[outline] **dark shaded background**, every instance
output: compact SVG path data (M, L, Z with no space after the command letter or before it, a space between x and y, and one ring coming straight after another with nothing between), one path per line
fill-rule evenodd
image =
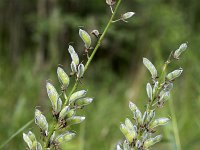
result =
M199 117L200 111L200 49L200 1L196 0L123 0L117 15L129 11L133 11L137 14L127 23L120 22L113 24L105 38L90 67L80 88L84 88L90 90L88 95L96 97L94 103L88 107L84 113L86 114L86 121L81 126L77 125L78 135L75 139L65 145L66 149L75 150L102 150L113 149L116 143L123 137L119 129L120 122L124 121L125 117L130 117L131 113L128 109L128 101L132 100L143 110L147 97L145 91L146 82L150 80L149 74L143 66L142 61L142 57L148 57L156 65L159 70L171 51L177 49L181 43L188 42L188 50L177 64L170 65L169 71L181 66L185 69L183 75L176 81L170 102L162 109L158 111L158 116L171 116L171 112L175 111L178 128L172 123L161 129L164 136L164 140L153 148L167 150L179 150L180 145L176 142L179 137L181 145L183 150L200 150L200 121ZM79 55L83 57L83 44L78 35L78 30L80 26L89 32L94 29L103 30L110 16L110 11L104 0L1 0L0 3L0 122L0 144L4 141L27 122L33 118L35 106L41 106L42 111L50 115L50 103L47 97L45 86L46 80L50 79L55 86L59 87L56 75L56 69L58 64L62 64L69 74L70 57L67 51L68 43L72 42ZM22 134L20 134L8 144L5 149L25 149L25 144L22 138ZM33 123L26 131L30 129L39 134ZM177 128L179 132L174 134Z

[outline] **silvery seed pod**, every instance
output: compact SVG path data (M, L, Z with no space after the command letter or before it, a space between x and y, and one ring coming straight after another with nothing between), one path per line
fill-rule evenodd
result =
M160 95L160 100L158 101L162 102L167 101L170 97L170 92L165 92L163 91L165 90L161 91L159 95Z
M143 63L148 70L149 70L151 74L153 79L157 78L157 71L155 67L147 58L143 58Z
M85 120L85 117L81 116L74 116L66 120L68 127L69 125L78 124L82 122Z
M26 143L27 144L29 149L32 149L33 147L32 141L31 140L27 134L23 133L23 138Z
M68 132L68 131L58 136L55 140L58 144L65 142L67 142L74 138L76 134L71 132Z
M164 85L164 89L162 89L166 92L168 92L172 90L173 88L173 83L169 83L171 82L168 83Z
M35 124L39 126L39 127L45 134L46 135L47 135L48 129L48 124L46 120L46 117L39 111L41 110L36 109L35 112Z
M171 81L175 79L181 75L183 71L183 69L181 68L176 70L175 70L172 72L168 74L167 73L166 79L167 77L167 80Z
M147 83L146 88L147 94L150 101L152 101L153 93L152 88L150 84L151 83Z
M129 143L131 143L132 142L134 138L134 134L131 134L131 132L126 125L122 124L121 123L120 128L121 132L123 133Z
M106 3L111 6L115 4L116 2L116 0L106 0Z
M125 120L125 124L127 128L128 128L130 133L134 140L136 138L137 134L137 133L131 121L127 118Z
M156 144L156 143L161 141L162 137L163 136L159 135L153 138L147 139L144 143L144 148L146 149L155 144Z
M57 108L54 110L57 115L61 110L62 108L62 100L59 98L57 101Z
M146 120L146 124L147 122L149 124L155 116L155 110L150 110L150 111L147 116Z
M75 101L75 105L78 106L82 107L83 106L89 105L93 100L93 98L81 98L83 99L79 99Z
M59 68L58 66L57 71L58 78L61 84L65 86L63 87L68 87L69 83L69 81L70 81L68 76L65 72L60 66Z
M81 29L79 29L79 35L83 41L87 50L88 49L91 47L91 38L89 34L85 31Z
M136 13L132 12L128 12L122 15L122 19L125 20L130 18Z
M129 103L129 107L130 109L133 113L134 115L135 113L135 112L138 108L137 107L134 103L130 101Z
M77 79L78 78L79 78L83 77L84 71L84 65L82 64L81 63L78 67Z
M71 63L71 70L73 74L77 72L77 67L75 63L74 62L73 60Z
M142 123L144 126L147 116L147 112L145 111L142 118Z
M76 113L75 109L70 109L68 112L67 110L66 117L69 118L73 117Z
M135 112L135 115L134 116L138 124L141 125L142 123L142 114L138 108Z
M184 43L182 44L181 44L179 48L175 51L173 55L175 59L179 59L179 57L182 53L183 52L187 49L187 45L188 44Z
M74 102L78 99L82 98L86 95L87 91L85 90L82 90L78 91L74 93L70 96L69 101L70 104Z
M69 110L70 109L69 106L65 106L61 111L59 114L59 119L61 120L65 118L67 114L67 113Z
M47 93L52 105L54 111L57 110L57 105L59 97L59 95L54 87L51 83L47 82L46 85Z
M159 81L155 82L153 89L153 94L155 94L156 90L158 87L159 82L157 82Z
M42 150L42 145L38 142L37 141L36 150Z
M169 121L171 119L165 118L158 118L160 119L155 119L149 126L149 128L153 129L154 128L158 126L166 125Z
M146 142L147 137L148 139L149 133L146 131L144 131L141 137L142 144L145 140Z
M78 55L75 51L73 47L70 45L69 46L68 50L71 56L72 61L77 65L79 64L79 59Z
M124 150L119 146L121 145L117 145L117 150Z
M34 134L30 131L29 131L27 135L28 135L28 136L32 142L37 140L36 139L36 138Z

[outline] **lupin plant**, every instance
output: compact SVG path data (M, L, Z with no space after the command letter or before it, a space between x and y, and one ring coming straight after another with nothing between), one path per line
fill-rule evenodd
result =
M69 45L68 50L70 56L72 61L70 65L71 71L70 78L64 69L60 67L57 68L57 73L58 79L61 85L59 92L58 92L51 82L47 82L46 85L47 94L50 100L52 107L52 117L50 123L47 120L44 114L37 108L35 111L35 123L39 128L41 132L42 138L36 138L34 134L30 130L27 134L23 133L23 138L27 145L27 150L39 150L48 149L46 150L54 149L56 150L61 148L60 145L61 143L70 141L74 138L76 134L72 131L70 131L70 127L75 124L79 124L85 120L85 116L76 116L76 112L80 109L82 109L86 106L93 102L93 98L87 97L86 98L87 90L77 90L78 84L81 83L80 81L86 71L102 41L109 28L111 24L118 21L122 21L127 22L127 19L133 16L135 12L128 12L122 15L121 15L120 19L113 20L115 16L119 6L122 0L114 1L116 0L106 0L106 3L110 6L111 10L111 16L104 30L101 35L96 29L91 32L97 39L96 45L93 50L92 45L92 41L89 33L83 30L84 29L79 29L79 35L84 43L84 48L87 55L87 61L84 65L79 59L79 57L72 45ZM75 82L74 82L71 90L69 92L69 84L71 84L70 79L71 76L75 78ZM89 54L90 51L92 51L90 55ZM112 10L115 6L114 11Z
M187 44L183 42L177 50L171 52L170 55L167 60L163 66L160 77L155 67L147 58L143 58L143 63L150 73L152 78L152 83L147 83L146 88L147 95L148 99L145 112L142 115L142 113L139 109L134 103L130 101L129 104L129 108L131 111L133 115L133 119L134 123L128 118L125 119L125 123L121 123L120 125L120 129L124 136L125 136L125 140L120 144L117 145L117 150L148 150L155 144L161 141L162 137L162 135L153 135L156 131L156 127L165 125L171 120L168 118L156 118L156 112L157 108L161 108L170 97L170 93L173 87L173 84L176 79L177 78L182 74L183 70L184 69L180 68L169 73L166 73L166 70L169 63L170 63L174 60L178 60L183 51L187 50Z

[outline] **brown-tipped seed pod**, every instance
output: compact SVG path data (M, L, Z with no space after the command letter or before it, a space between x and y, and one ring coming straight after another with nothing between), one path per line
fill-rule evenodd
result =
M155 67L147 58L143 58L143 63L147 69L148 69L151 74L153 79L157 78L157 71Z
M78 91L74 93L70 96L69 101L70 104L74 102L78 99L82 98L86 95L87 91L85 90L80 90L82 91Z
M170 81L174 80L175 79L181 75L183 71L183 69L181 68L176 70L175 70L172 72L168 74L167 73L166 79Z
M66 120L68 127L69 125L78 124L82 122L85 120L85 117L81 116L74 116Z
M61 84L66 88L68 87L70 81L68 76L65 72L60 66L59 68L58 66L57 71L58 78Z
M78 67L77 79L78 78L79 78L83 77L84 71L84 65L82 64L81 63Z
M76 134L75 133L69 132L68 131L58 136L55 140L55 142L59 144L65 142L67 142L74 138Z
M169 121L171 119L165 118L158 118L160 119L155 119L151 124L150 122L149 128L152 129L158 126L166 125Z
M159 135L153 138L147 139L144 143L144 148L147 149L151 146L155 144L156 144L156 143L161 141L162 137L163 136Z
M79 35L83 41L87 50L88 49L91 47L91 38L89 34L85 31L81 29L79 29Z

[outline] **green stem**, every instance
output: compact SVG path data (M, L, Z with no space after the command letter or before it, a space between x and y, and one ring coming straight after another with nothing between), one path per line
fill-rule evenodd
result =
M121 0L118 0L117 4L113 13L112 14L112 15L104 30L102 34L97 42L97 43L92 53L88 59L88 60L85 65L84 74L88 68L88 67L92 60L98 49L101 44L101 43L109 28L118 9L121 2ZM56 129L56 123L53 123L53 124L49 132L46 143L46 147L48 147L49 141L51 137L51 136ZM78 86L78 81L77 79L72 89L69 94L67 99L65 100L64 105L64 107L67 103L70 96L71 96Z

